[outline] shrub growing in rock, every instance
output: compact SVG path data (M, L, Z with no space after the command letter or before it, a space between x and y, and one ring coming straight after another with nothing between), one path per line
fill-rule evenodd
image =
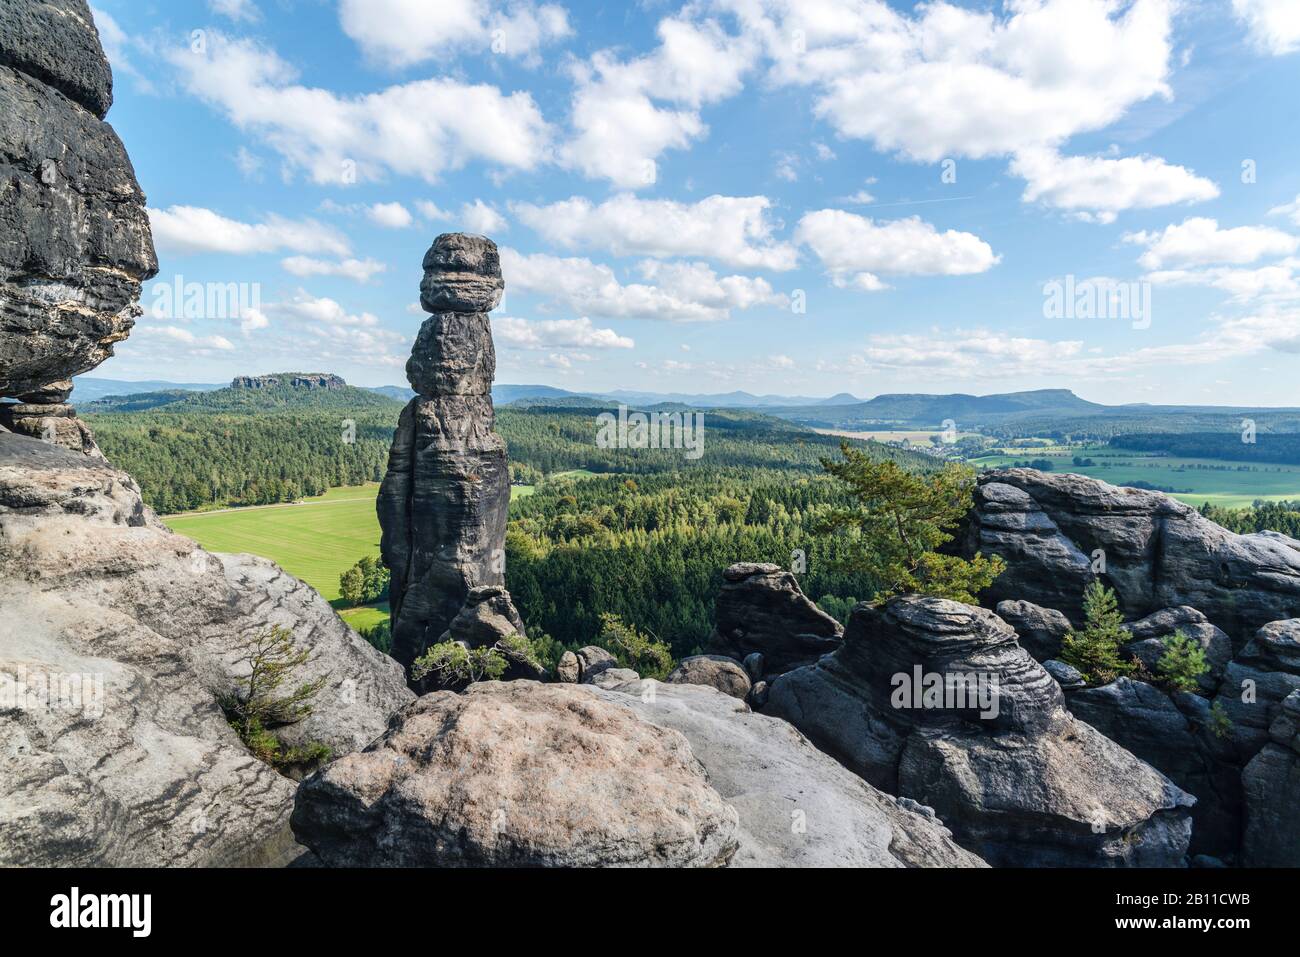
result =
M254 755L279 770L316 763L329 757L329 748L314 742L294 749L284 746L272 729L301 721L312 713L311 701L328 681L328 675L302 683L286 693L282 690L293 681L295 673L312 659L312 652L294 647L292 634L288 629L277 626L252 636L243 643L237 664L247 664L249 672L236 689L220 698L219 702L231 726Z
M1123 628L1123 617L1119 610L1115 593L1096 579L1086 587L1083 602L1085 625L1083 629L1068 632L1063 641L1060 659L1078 670L1090 685L1108 683L1135 670L1135 665L1121 657L1121 647L1132 638Z
M485 647L470 649L455 641L447 641L432 645L412 664L412 678L417 681L430 677L441 687L465 686L476 682L496 680L503 675L507 667L507 660L493 648Z
M1164 639L1165 650L1157 663L1157 675L1160 682L1173 690L1191 692L1196 692L1199 688L1199 679L1210 670L1204 649L1195 641L1180 631L1176 632Z
M618 659L620 666L636 671L644 677L662 680L672 671L674 664L671 651L667 645L643 633L636 628L623 622L617 615L606 613L600 616L601 630L596 644L609 650Z

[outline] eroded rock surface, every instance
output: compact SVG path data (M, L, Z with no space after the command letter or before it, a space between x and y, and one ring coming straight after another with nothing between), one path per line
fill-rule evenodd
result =
M860 604L851 618L842 649L813 665L785 673L773 683L765 712L785 717L823 748L877 787L933 808L962 844L994 865L1179 866L1189 845L1192 798L1163 775L1069 713L1059 684L1018 645L1015 632L990 611L940 599L910 597L891 600L882 610ZM939 687L954 689L931 699L919 693L927 675L943 676ZM903 688L919 690L909 700L901 696ZM962 694L958 676L970 682Z
M407 666L445 633L476 586L504 586L504 543L510 492L505 443L494 430L495 416L490 391L496 368L488 312L499 303L503 286L496 244L482 237L448 233L438 237L426 257L421 301L432 314L420 330L406 373L417 394L400 416L377 506L383 532L381 550L391 575L393 655Z
M211 554L163 527L145 506L131 478L96 459L22 436L0 435L0 674L38 686L49 679L88 681L103 690L89 719L84 707L30 700L22 707L0 709L5 771L0 776L0 860L3 864L113 866L200 865L264 861L292 847L286 829L294 784L252 756L227 724L217 698L236 688L247 667L239 663L242 641L275 625L290 629L296 646L314 652L300 678L327 677L309 718L277 732L286 744L324 743L338 756L361 747L382 731L390 714L411 699L400 667L360 639L315 591L262 558Z
M683 658L665 680L669 683L701 685L713 688L729 696L743 700L747 698L751 689L751 681L742 664L733 659L715 655L703 655Z
M424 696L395 716L384 735L363 751L334 762L302 784L293 816L293 830L325 863L335 866L640 866L711 867L726 865L739 845L737 813L710 784L684 735L640 719L630 708L602 699L592 688L520 681L476 683L461 695L443 691Z
M646 682L635 680L611 685L599 692L608 700L627 704L646 720L681 732L706 770L712 787L739 813L739 848L730 863L732 867L980 867L984 862L957 845L933 812L879 791L817 749L788 722L752 712L744 703L707 686L658 684L647 694Z

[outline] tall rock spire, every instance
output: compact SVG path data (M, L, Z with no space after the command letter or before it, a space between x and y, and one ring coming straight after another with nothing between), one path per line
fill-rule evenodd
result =
M431 315L420 328L406 372L417 395L404 409L396 431L377 507L382 531L382 555L391 573L393 655L407 667L424 649L442 639L475 588L504 585L504 548L510 489L505 442L495 431L491 388L495 372L495 356L488 312L500 303L504 288L497 247L490 239L463 234L439 235L425 257L420 302Z

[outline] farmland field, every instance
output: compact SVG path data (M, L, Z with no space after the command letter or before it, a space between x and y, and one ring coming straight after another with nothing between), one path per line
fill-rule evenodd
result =
M276 562L289 573L305 581L333 603L339 599L339 577L362 557L379 554L380 531L375 506L379 485L372 483L361 486L331 489L322 496L306 499L299 503L236 509L216 510L167 516L162 520L176 532L195 540L211 552L252 553ZM388 618L386 606L340 610L340 614L355 628L368 628ZM532 493L532 486L512 487L512 498Z
M1259 499L1269 500L1300 499L1300 467L1267 463L1255 465L1210 459L1184 458L1130 452L1102 446L1055 446L1050 448L1001 450L969 461L977 468L995 468L1038 459L1047 459L1053 463L1053 471L1082 474L1117 485L1145 482L1155 487L1173 489L1172 495L1185 503L1198 507L1206 502L1221 507L1242 508ZM1074 465L1073 458L1093 459L1094 465Z

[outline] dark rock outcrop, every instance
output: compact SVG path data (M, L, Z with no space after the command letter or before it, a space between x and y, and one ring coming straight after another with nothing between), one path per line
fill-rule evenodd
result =
M1282 704L1279 714L1270 729L1270 741L1248 764L1243 773L1246 811L1242 861L1252 867L1300 867L1300 773L1300 690L1288 696Z
M510 492L505 443L494 430L495 417L490 392L495 365L488 312L498 304L504 287L496 245L483 237L449 234L439 236L426 256L421 292L423 306L433 313L421 328L407 371L416 396L401 413L377 507L383 533L381 549L391 575L393 655L407 666L447 630L475 587L504 585L504 540Z
M1141 663L1150 674L1157 674L1159 661L1166 651L1166 640L1179 632L1193 641L1204 651L1209 669L1200 680L1202 689L1212 693L1218 687L1233 653L1231 640L1225 632L1209 622L1205 616L1194 608L1184 606L1177 608L1165 609L1123 626L1135 639L1124 646L1124 652Z
M761 653L766 678L813 662L841 646L843 627L804 596L794 575L773 564L739 563L724 570L724 583L716 599L715 625L707 646L710 653L744 661L752 653Z
M1064 638L1070 630L1069 620L1060 612L1050 608L1045 608L1026 601L1002 601L997 604L995 613L1016 631L1021 646L1040 662L1056 658L1060 653Z
M1189 809L1195 801L1163 775L1069 713L1059 684L1018 645L1014 631L991 612L939 598L896 598L880 609L864 604L854 610L842 649L810 666L785 673L773 683L765 712L787 718L813 741L877 787L933 808L961 844L994 865L1177 866L1183 862L1190 835Z
M1238 650L1255 630L1272 621L1300 616L1300 542L1269 534L1240 535L1223 529L1191 508L1162 493L1117 487L1079 475L1044 473L1026 468L987 472L979 477L974 508L960 542L963 554L1001 555L1009 566L984 595L989 604L1005 600L1028 601L1064 612L1076 624L1081 623L1083 588L1099 574L1116 592L1126 618L1142 618L1161 610L1189 605L1229 635Z
M128 333L140 311L137 302L142 282L158 272L143 195L122 143L102 118L111 102L111 74L84 0L9 0L0 11L0 178L7 186L0 194L0 396L37 400L54 383L61 383L100 364Z

